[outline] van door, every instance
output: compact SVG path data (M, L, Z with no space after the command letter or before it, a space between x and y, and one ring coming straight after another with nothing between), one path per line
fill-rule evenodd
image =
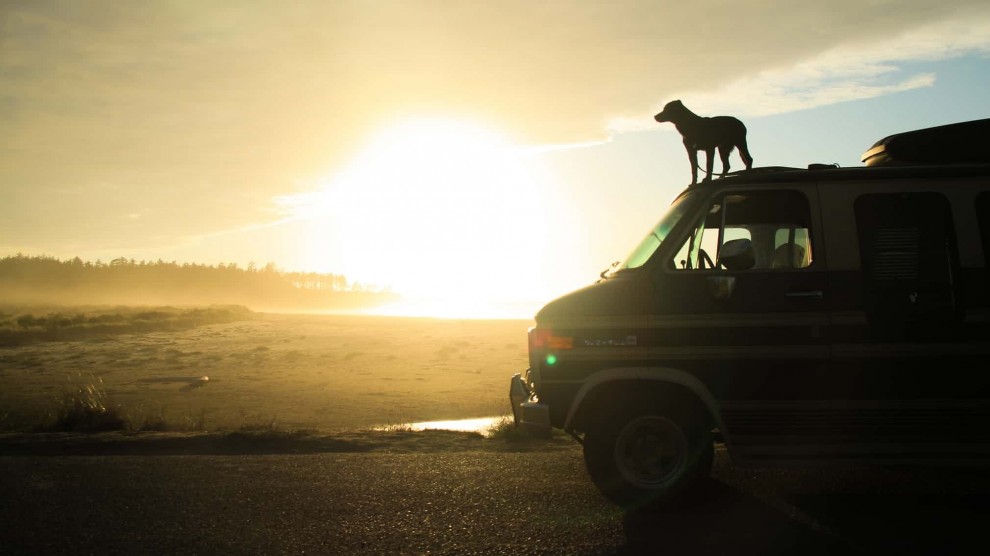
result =
M979 332L987 301L982 292L986 287L978 223L979 193L987 188L985 180L915 177L842 182L821 189L820 199L831 224L825 231L829 260L832 362L826 387L833 401L830 419L837 439L855 447L859 459L911 462L945 461L956 463L990 458L990 337Z
M736 456L746 457L745 450L770 450L795 432L795 418L807 404L817 404L821 399L820 387L828 360L827 276L821 235L816 184L791 185L715 192L684 237L673 243L655 279L656 288L654 314L664 344L670 347L669 364L688 369L707 384L721 404L724 422Z
M967 189L937 183L901 185L899 190L863 187L854 197L840 195L850 222L854 222L859 268L850 272L837 267L831 279L844 293L833 300L833 364L829 386L833 398L845 400L844 407L836 407L832 418L837 429L842 428L849 442L857 442L861 455L883 460L924 461L944 459L954 462L990 457L990 407L987 395L990 379L987 373L988 347L986 340L974 337L965 320L967 308L979 301L966 288L967 272L960 263L961 246L974 251L980 237L958 237L956 225L973 220L973 202Z

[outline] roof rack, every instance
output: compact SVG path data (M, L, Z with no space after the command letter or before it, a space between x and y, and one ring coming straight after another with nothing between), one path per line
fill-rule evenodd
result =
M863 153L861 160L868 166L978 164L990 163L990 119L982 119L905 132L888 136L875 143L870 149Z
M801 168L780 166L764 166L760 167L755 167L748 169L737 170L724 175L719 175L719 179L726 177L737 176L750 176L771 173L786 171L795 171Z

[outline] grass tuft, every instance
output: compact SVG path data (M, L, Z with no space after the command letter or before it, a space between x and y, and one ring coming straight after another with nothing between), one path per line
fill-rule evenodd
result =
M141 406L136 411L127 411L131 421L131 428L135 432L207 432L206 424L205 410L195 415L186 415L179 418L174 418L168 414L164 405L157 404L150 410L145 406Z
M166 432L174 429L166 419L164 407L158 407L156 412L150 415L145 415L141 423L136 429L139 432Z
M521 429L515 425L513 417L508 415L503 415L485 430L485 436L488 438L515 441L529 438L527 434Z
M97 378L86 384L73 389L63 395L50 430L61 432L100 432L125 430L130 425L119 407L108 404L106 392L103 386L102 379Z
M374 428L375 431L382 432L414 432L413 428L410 424L406 423L391 423L385 425L379 426Z

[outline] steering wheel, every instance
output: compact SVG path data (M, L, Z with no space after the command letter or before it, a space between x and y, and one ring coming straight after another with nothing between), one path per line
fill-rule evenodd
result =
M699 269L703 269L708 268L714 269L715 265L710 257L704 249L699 249Z

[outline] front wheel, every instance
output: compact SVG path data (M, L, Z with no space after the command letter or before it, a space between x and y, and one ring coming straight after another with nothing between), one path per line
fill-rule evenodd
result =
M596 486L612 501L625 508L657 507L672 502L701 476L710 473L714 452L710 423L705 411L685 399L672 400L643 398L605 412L586 432L584 439L584 456L589 473Z

